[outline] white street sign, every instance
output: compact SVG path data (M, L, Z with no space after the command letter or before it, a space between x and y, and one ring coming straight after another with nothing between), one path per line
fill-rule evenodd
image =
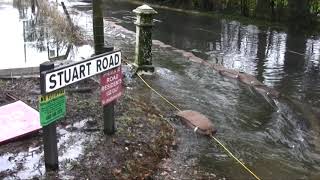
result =
M45 84L45 93L48 93L87 78L112 69L121 65L121 51L113 51L96 56L86 60L62 67L52 70L44 72L41 76L44 76Z

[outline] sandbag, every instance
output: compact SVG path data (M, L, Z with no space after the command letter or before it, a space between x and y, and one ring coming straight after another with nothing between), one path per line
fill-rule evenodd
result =
M177 116L181 118L181 119L185 124L191 128L196 132L203 135L207 135L210 136L215 134L217 130L214 127L213 123L204 115L196 111L189 110L185 110L177 113Z

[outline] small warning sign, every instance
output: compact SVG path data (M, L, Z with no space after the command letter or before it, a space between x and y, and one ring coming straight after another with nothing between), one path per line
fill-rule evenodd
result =
M55 121L65 116L66 112L66 99L64 89L60 89L60 90L55 91L44 95L39 97L40 122L42 126L46 126Z
M105 105L119 98L122 94L122 74L121 67L118 67L108 71L104 74L101 77L100 84L101 82L101 101L102 105Z

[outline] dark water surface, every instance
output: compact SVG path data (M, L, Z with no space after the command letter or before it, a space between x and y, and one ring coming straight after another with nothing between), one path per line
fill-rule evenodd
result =
M274 88L289 96L291 96L315 106L320 107L320 89L320 36L307 37L302 34L291 34L287 32L278 31L271 28L260 28L254 25L245 25L240 22L194 15L160 9L156 9L159 13L156 18L153 38L180 49L190 51L199 56L209 61L215 62L217 58L222 61L224 66L235 69L239 69L256 76L261 81L265 84ZM105 10L105 15L107 19L112 19L130 30L135 31L135 27L132 23L135 17L131 11L136 5L125 3L120 3L115 1L107 4L111 6Z
M263 83L281 92L287 98L272 101L271 105L262 97L254 93L247 87L233 80L221 77L206 67L185 63L182 71L174 58L157 57L158 53L154 53L154 62L163 68L157 71L163 79L170 80L170 84L165 84L160 80L153 85L172 91L171 98L186 105L191 109L197 110L213 118L219 130L218 136L240 157L259 175L264 179L307 179L319 177L320 167L320 141L319 137L320 121L316 114L320 106L320 36L308 37L302 34L293 34L269 28L260 28L254 25L243 24L237 21L188 14L161 9L156 9L159 13L156 18L153 38L177 48L192 52L196 55L212 63L220 63L229 68L241 70L253 75ZM232 179L248 179L249 175L245 172L231 159L221 154L212 144L196 150L200 157L200 164L210 171L223 175ZM133 9L138 6L128 3L108 0L105 4L105 19L115 22L131 31L135 31Z

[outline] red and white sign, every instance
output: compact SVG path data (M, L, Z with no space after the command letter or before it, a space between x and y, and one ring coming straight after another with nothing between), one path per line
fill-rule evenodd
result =
M122 94L122 74L121 67L117 67L108 71L102 75L100 80L101 88L101 101L102 105L105 105L119 98Z
M37 131L41 129L40 122L39 112L27 105L21 101L19 101L0 107L0 124L1 122L0 131L0 144L2 144L9 140L17 138L31 133Z

